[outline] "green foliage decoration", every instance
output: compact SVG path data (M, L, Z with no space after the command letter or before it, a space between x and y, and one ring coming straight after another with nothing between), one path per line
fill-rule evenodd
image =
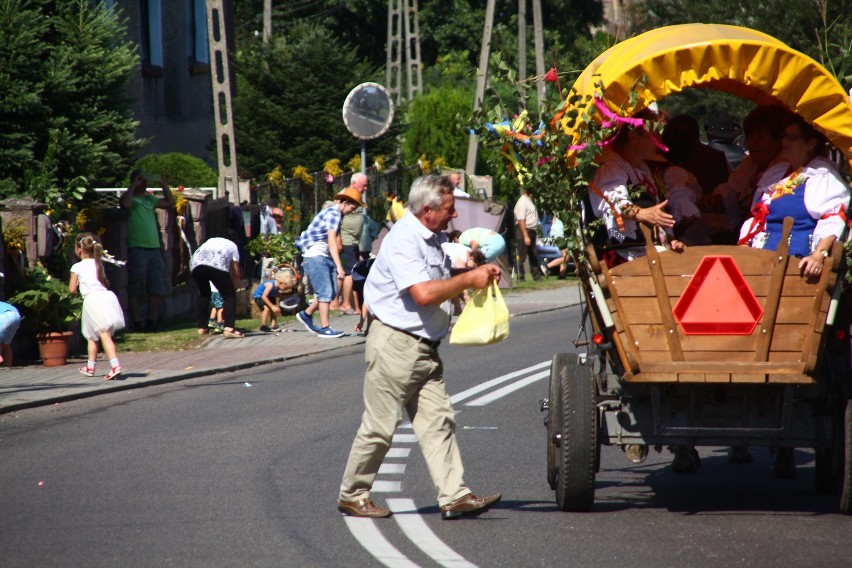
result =
M538 125L532 123L527 111L520 110L530 89L517 81L515 72L500 59L492 81L513 85L516 97L507 100L500 95L500 90L489 84L483 109L474 115L469 125L481 142L484 158L498 173L501 184L510 187L516 196L522 191L529 191L540 212L552 212L565 224L565 237L557 242L557 246L584 254L582 234L600 220L584 227L582 222L581 203L597 168L604 143L617 132L617 126L606 126L590 96L581 96L566 89L558 101L544 100ZM631 109L636 103L638 82L631 90L628 104ZM659 131L659 126L646 123L646 128ZM558 75L547 74L558 84ZM638 192L638 188L630 188L632 194Z
M80 318L82 307L82 299L79 295L69 293L67 284L50 275L46 269L38 265L25 271L23 277L18 286L19 291L7 301L17 307L22 315L22 328L37 334L62 331L69 331Z

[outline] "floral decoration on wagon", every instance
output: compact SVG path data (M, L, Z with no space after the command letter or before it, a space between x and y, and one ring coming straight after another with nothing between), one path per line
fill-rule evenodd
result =
M475 112L469 124L471 132L477 135L483 147L483 159L491 165L500 184L513 188L515 193L530 189L541 209L552 212L565 224L565 236L554 243L561 249L569 249L580 255L586 254L581 236L582 231L592 230L599 219L584 227L581 209L582 198L588 193L604 147L608 145L622 127L642 127L657 138L662 128L655 122L627 116L623 109L612 110L600 97L581 96L572 90L562 90L559 79L562 74L553 66L543 78L549 83L555 83L556 89L547 89L552 96L542 101L537 126L531 117L535 112L529 109L526 85L543 77L534 77L522 82L517 81L515 72L501 59L494 79L489 80L482 110ZM635 109L642 82L636 81L630 91L626 107ZM506 82L513 87L513 98L509 100L502 95ZM640 194L641 187L629 187L631 196Z

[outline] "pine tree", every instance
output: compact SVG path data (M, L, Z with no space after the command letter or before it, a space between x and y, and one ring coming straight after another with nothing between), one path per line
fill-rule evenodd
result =
M132 157L142 145L136 137L131 103L126 94L126 87L138 60L132 44L126 40L125 20L103 3L84 0L0 0L0 109L0 197L26 192L39 200L75 185L112 184L123 176Z

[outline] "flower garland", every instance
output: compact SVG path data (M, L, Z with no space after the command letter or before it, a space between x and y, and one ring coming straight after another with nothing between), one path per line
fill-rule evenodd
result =
M783 180L775 184L771 187L772 191L771 195L771 199L792 194L796 188L803 184L808 179L807 175L800 173L800 169L796 169L793 173Z

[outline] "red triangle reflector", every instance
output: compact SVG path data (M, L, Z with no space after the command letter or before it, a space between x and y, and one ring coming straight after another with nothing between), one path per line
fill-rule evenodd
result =
M673 310L673 315L686 335L750 335L763 314L763 310L731 256L708 256L703 259Z

